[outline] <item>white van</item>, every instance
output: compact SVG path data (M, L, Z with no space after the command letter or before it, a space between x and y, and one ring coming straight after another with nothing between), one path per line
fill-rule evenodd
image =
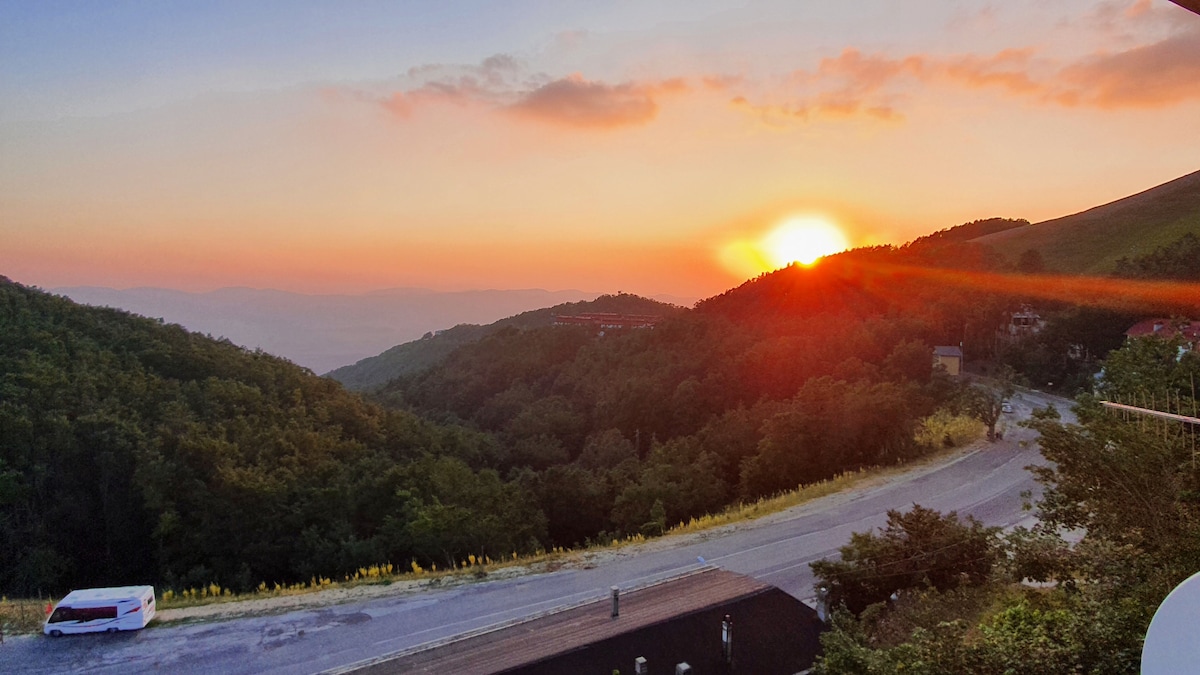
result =
M56 637L66 634L93 632L111 632L142 629L155 615L155 599L153 586L131 586L123 587L73 590L59 602L44 624L44 634Z

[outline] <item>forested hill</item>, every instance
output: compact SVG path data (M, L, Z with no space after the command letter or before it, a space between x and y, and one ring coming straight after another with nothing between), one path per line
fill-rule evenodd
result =
M620 533L661 531L666 525L863 466L894 462L924 451L913 440L921 419L955 397L957 385L932 373L932 346L961 336L962 320L930 311L899 313L890 299L844 275L829 274L838 264L826 261L811 268L791 268L765 276L759 289L796 277L794 303L812 310L800 313L787 303L755 305L748 295L730 292L730 306L745 301L746 311L717 312L711 302L663 321L651 330L597 332L577 325L501 330L460 348L427 370L391 381L372 395L385 404L490 433L497 441L497 468L531 488L547 518L550 542L568 545ZM980 324L993 332L999 313Z
M343 574L376 562L449 564L472 555L496 557L629 534L662 532L671 523L866 465L892 462L922 451L913 440L918 421L954 393L949 383L932 376L922 325L887 321L840 325L774 339L725 321L684 311L652 330L608 331L602 337L583 325L501 329L413 379L395 382L385 395L392 401L417 400L419 413L473 428L441 424L373 404L287 361L116 310L87 307L2 279L0 291L0 593L59 593L71 587L151 583L178 588L215 583L236 589Z
M826 257L814 266L793 265L760 276L697 304L696 311L704 315L718 315L745 325L756 325L767 331L806 331L805 325L833 322L855 322L884 317L923 326L924 339L950 344L979 341L986 342L1002 321L1005 309L1019 307L1023 299L1000 288L983 291L945 285L919 272L929 268L975 272L1012 272L988 247L953 237L922 239L903 247L879 246L852 250Z
M570 326L500 330L462 347L423 371L395 379L372 395L383 404L488 433L496 440L495 468L527 485L538 498L552 543L571 544L614 532L649 531L740 499L751 499L868 464L892 461L919 452L912 435L921 418L943 405L955 406L957 385L930 373L933 345L962 345L971 363L1010 364L1033 382L1067 391L1090 384L1101 357L1122 342L1124 330L1138 318L1110 310L1018 295L1007 288L1003 274L1015 271L985 247L952 233L901 247L874 247L831 256L812 266L794 265L750 280L650 329L605 334ZM1013 313L1026 310L1032 301L1047 325L1038 333L1013 334L1006 329ZM985 228L1022 229L1023 221L982 221ZM994 284L944 283L947 278L999 280Z
M525 329L551 326L556 315L574 315L586 313L611 313L673 316L685 310L680 307L625 293L614 295L602 295L594 300L560 304L552 307L524 312L486 325L464 324L393 347L376 356L363 359L354 364L333 370L327 375L351 389L360 391L374 389L397 377L414 374L426 370L446 357L460 346L474 342L505 328Z
M213 582L246 590L261 581L307 580L314 575L335 575L381 561L440 560L469 552L507 553L527 550L545 538L544 519L529 493L489 471L476 472L461 460L486 455L491 441L482 435L427 423L407 413L386 411L287 361L116 310L86 307L0 278L0 592L11 595L61 592L71 587L155 583L186 587Z

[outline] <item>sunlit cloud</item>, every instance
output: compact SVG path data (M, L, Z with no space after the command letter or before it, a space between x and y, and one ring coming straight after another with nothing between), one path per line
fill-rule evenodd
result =
M892 59L879 55L864 55L858 49L847 48L838 57L826 58L821 61L815 74L810 75L801 71L792 76L800 81L821 82L832 79L839 83L838 91L858 97L877 91L901 75L921 76L926 67L926 59L921 56L910 56L899 59Z
M1108 109L1128 107L1156 108L1173 105L1189 100L1200 100L1200 28L1174 35L1157 43L1117 53L1095 55L1070 66L1061 72L1058 84L1064 89L1052 97L1064 105L1086 105Z
M1028 94L1041 90L1042 86L1035 82L1030 72L1032 68L1031 63L1034 53L1032 49L1008 49L987 57L967 55L957 57L940 64L948 78L974 88L994 87L1013 94Z
M657 116L660 96L688 92L692 87L681 77L641 82L629 81L615 84L587 78L579 73L556 78L543 73L528 73L525 65L510 55L491 56L476 66L452 66L433 64L409 69L405 76L420 83L374 100L396 118L409 119L419 108L434 105L478 106L493 112L507 113L521 119L580 129L605 129L646 124ZM706 88L730 86L737 78L719 76L702 79Z
M730 99L733 106L753 114L769 124L804 122L823 117L872 117L883 120L903 119L902 101L917 87L937 86L996 91L1042 105L1106 109L1137 108L1162 108L1200 99L1200 27L1192 26L1158 41L1121 50L1088 55L1069 62L1057 62L1029 47L1005 49L988 55L964 54L945 56L918 53L893 58L885 54L866 54L855 48L846 48L838 56L823 58L814 71L795 70L779 88L766 92L761 103L745 93ZM1137 17L1148 11L1139 3L1124 8Z
M533 71L525 62L509 54L496 54L474 65L429 64L408 69L404 79L410 84L373 99L396 118L406 120L421 108L440 105L473 106L517 119L579 130L604 130L646 125L658 118L665 95L727 93L732 107L751 114L769 126L787 126L823 120L864 120L893 123L904 121L906 108L922 90L932 87L993 91L1044 106L1104 108L1161 108L1200 98L1200 27L1175 28L1161 12L1141 1L1103 4L1089 20L1103 24L1119 21L1164 25L1169 34L1157 41L1083 56L1066 61L1043 54L1033 47L1012 47L986 54L968 53L945 55L918 53L896 56L848 47L836 55L821 58L814 67L794 69L774 84L737 72L700 74L654 79L627 79L615 82L578 73L563 76ZM701 95L685 100L687 105L709 106L714 97ZM569 41L584 39L572 34Z
M409 119L419 108L448 104L460 106L476 105L495 108L510 104L520 90L538 86L548 80L547 76L527 73L524 65L512 55L498 54L487 58L476 65L427 64L410 68L405 74L405 79L414 82L410 86L392 91L380 98L359 93L359 97L375 101L391 114L401 119Z
M508 109L524 118L572 127L605 128L644 124L652 120L658 112L658 105L654 97L654 87L637 85L630 83L612 85L586 79L576 74L549 83L523 96Z

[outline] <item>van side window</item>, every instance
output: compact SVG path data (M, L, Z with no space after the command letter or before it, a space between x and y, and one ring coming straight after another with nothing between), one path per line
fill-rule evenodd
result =
M105 619L113 619L117 618L117 606L109 607L83 608L60 607L56 608L49 619L49 623L56 623L70 621L84 622Z
M110 606L108 607L84 608L76 608L76 613L85 613L86 618L80 618L81 621L88 621L104 619L114 619L118 617L117 606Z

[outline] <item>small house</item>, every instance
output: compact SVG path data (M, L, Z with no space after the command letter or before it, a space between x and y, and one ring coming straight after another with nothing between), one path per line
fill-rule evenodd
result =
M1019 311L1011 312L1004 327L1004 331L1009 338L1015 338L1038 334L1045 328L1046 322L1033 308L1024 304Z
M946 372L952 376L958 376L962 373L963 363L963 353L961 348L957 346L934 346L933 365L935 368L940 365L945 368Z

